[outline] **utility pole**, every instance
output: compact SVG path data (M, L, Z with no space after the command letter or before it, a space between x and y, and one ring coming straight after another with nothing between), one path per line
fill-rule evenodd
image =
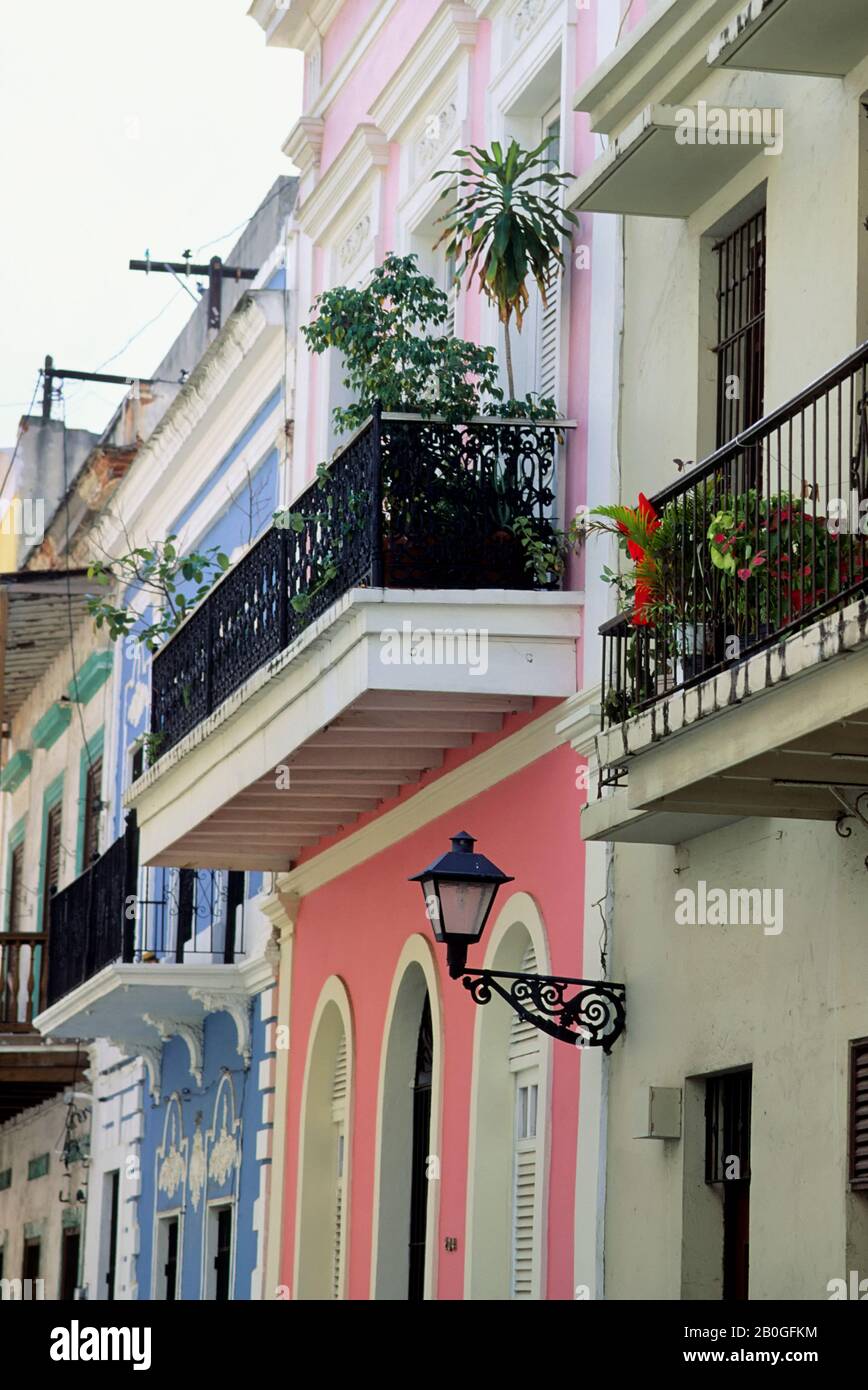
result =
M142 385L150 386L155 384L155 380L120 375L55 368L52 355L45 355L43 371L42 418L45 422L50 419L53 394L53 380L58 379L70 379L136 387Z
M220 256L215 256L206 264L192 263L190 251L183 252L184 260L180 262L159 262L151 259L150 252L146 250L145 259L131 259L128 266L132 270L143 271L147 274L153 272L170 273L176 278L182 275L207 276L209 284L208 301L208 330L219 330L222 322L222 289L224 279L245 280L253 280L259 272L255 269L229 266L224 264Z

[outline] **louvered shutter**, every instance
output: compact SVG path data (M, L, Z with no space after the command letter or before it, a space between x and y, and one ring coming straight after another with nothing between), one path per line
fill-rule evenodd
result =
M868 1038L851 1044L850 1061L850 1185L855 1190L868 1190Z
M513 1169L511 1296L516 1299L528 1299L534 1296L538 1249L539 1118L539 1062L540 1034L534 1026L514 1015L511 1026L509 1064L515 1078L514 1154ZM529 944L521 963L521 973L535 974L538 969L534 948Z
M557 397L558 379L560 320L562 298L563 270L557 263L552 263L547 286L545 307L540 297L537 319L536 370L535 388L541 396ZM560 119L556 118L544 124L544 136L553 138L547 154L549 169L558 169L560 156ZM544 192L550 191L544 186Z
M332 1263L333 1299L340 1299L342 1291L345 1195L344 1190L347 1077L347 1055L346 1036L342 1035L337 1054L332 1087L332 1119L335 1126L335 1214Z

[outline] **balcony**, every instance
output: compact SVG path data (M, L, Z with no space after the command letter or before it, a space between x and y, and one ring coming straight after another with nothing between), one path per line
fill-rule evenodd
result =
M741 817L782 817L833 821L844 834L853 815L864 820L862 796L868 791L868 366L868 342L797 397L761 420L651 500L661 536L654 607L622 614L603 625L602 730L597 741L600 795L583 813L583 838L672 843Z
M287 870L303 850L442 764L446 750L470 746L475 734L498 732L505 716L530 710L535 697L564 697L575 692L578 596L559 592L557 570L531 571L519 532L544 545L553 541L560 425L485 419L458 425L403 415L374 418L356 434L328 470L294 503L288 524L272 527L224 577L153 661L151 730L158 742L158 760L128 794L141 830L143 863L184 868L215 864L236 870Z
M0 932L0 1034L34 1033L33 1017L39 1010L45 991L45 963L44 959L47 937L46 933L22 933Z
M42 1012L33 1021L43 1036L53 1039L107 1037L124 1051L145 1056L157 1082L160 1044L176 1033L188 1043L194 1075L201 1068L202 1028L206 1014L224 1009L231 1013L237 1024L239 1052L249 1057L248 997L270 981L271 968L260 952L245 951L244 875L218 872L178 873L139 865L136 819L130 816L126 831L92 867L52 898L49 929L49 964Z
M0 1125L51 1098L67 1087L82 1084L88 1060L74 1048L47 1046L36 1029L34 1020L46 999L47 934L0 931Z
M812 76L844 77L868 53L868 28L863 0L747 0L709 48L709 64L736 70L752 70Z

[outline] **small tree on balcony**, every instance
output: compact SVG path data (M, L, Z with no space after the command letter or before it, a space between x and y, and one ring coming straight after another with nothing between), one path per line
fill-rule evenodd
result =
M455 261L457 280L478 281L480 289L495 306L504 328L507 377L511 401L516 398L510 330L513 318L520 333L530 299L529 282L535 280L544 308L554 280L564 266L562 243L577 223L576 215L561 208L560 189L573 176L552 169L546 153L554 137L548 137L534 149L526 152L513 138L505 152L498 141L488 150L474 146L454 153L469 164L458 175L457 197L454 192L454 173L440 170L432 177L453 179L442 196L456 200L440 220L445 228L437 244L446 244L446 254Z
M433 280L419 270L416 256L389 255L363 288L339 286L322 293L314 303L314 318L300 329L310 351L318 356L333 348L341 354L345 367L344 386L355 396L353 404L334 409L335 426L340 433L357 429L370 415L377 401L386 412L416 412L428 415L442 415L454 421L470 419L503 395L498 385L496 359L492 349L441 334L449 315L449 299Z

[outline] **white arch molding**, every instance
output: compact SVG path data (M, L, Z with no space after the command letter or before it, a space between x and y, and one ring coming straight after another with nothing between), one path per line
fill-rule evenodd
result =
M419 1028L426 991L430 1002L433 1044L433 1064L429 1153L441 1158L444 1057L444 1032L439 978L430 942L418 932L406 939L395 970L383 1027L378 1088L372 1229L370 1297L383 1300L406 1300L409 1273L408 1238L411 1180L412 1122L412 1090ZM428 1183L424 1296L427 1301L436 1297L440 1183L439 1176Z
M508 1061L510 1032L515 1015L510 1007L495 995L489 1004L478 1007L474 1030L471 1080L464 1280L464 1299L504 1300L510 1297L512 1179L514 1084ZM503 904L490 935L483 968L518 972L528 944L533 946L539 974L550 974L548 943L542 913L531 895L517 891ZM551 1072L552 1040L541 1032L539 1058L539 1181L537 1185L535 1221L537 1251L533 1299L542 1299L546 1285L547 1222L551 1127Z
M333 1295L333 1249L328 1238L334 1227L333 1201L331 1088L338 1049L343 1038L346 1044L346 1109L344 1155L342 1231L340 1259L339 1296L347 1298L350 1235L354 1053L354 1032L350 998L343 980L334 975L324 982L309 1029L301 1103L297 1169L293 1288L293 1299L331 1299Z

